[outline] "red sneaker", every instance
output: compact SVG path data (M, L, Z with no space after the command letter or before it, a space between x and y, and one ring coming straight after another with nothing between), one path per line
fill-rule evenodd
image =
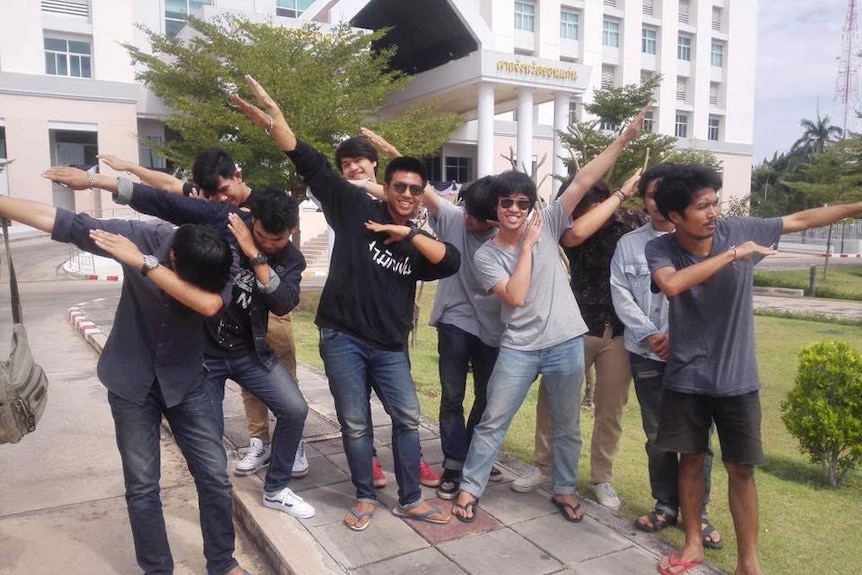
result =
M387 479L382 469L382 467L378 459L374 458L373 461L373 484L375 488L384 488L387 484Z
M419 475L420 473L420 483L424 486L432 488L438 487L441 483L441 476L430 466L428 462L423 459L420 464Z

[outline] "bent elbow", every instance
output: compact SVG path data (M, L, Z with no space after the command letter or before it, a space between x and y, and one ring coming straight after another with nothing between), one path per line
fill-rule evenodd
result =
M219 297L218 301L208 302L202 306L199 312L206 317L213 317L219 314L223 307L223 303Z

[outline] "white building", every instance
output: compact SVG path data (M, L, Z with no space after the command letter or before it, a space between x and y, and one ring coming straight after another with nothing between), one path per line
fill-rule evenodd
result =
M153 156L146 142L169 138L159 118L168 112L154 96L136 82L123 42L145 47L146 37L134 24L176 35L188 14L210 15L227 10L291 25L290 17L327 24L348 20L357 28L395 27L387 40L399 45L393 65L414 76L405 91L394 95L381 115L393 115L420 98L433 96L443 108L464 114L465 123L431 163L432 179L466 181L509 168L510 149L522 164L540 164L538 176L545 196L557 185L546 175L562 175L562 149L554 134L582 115L596 87L636 83L649 74L662 74L663 80L650 121L653 130L679 137L679 146L710 150L723 162L726 194L748 194L752 151L757 2L753 0L40 0L4 0L0 5L0 158L15 160L0 177L0 193L37 199L65 207L111 215L114 205L98 192L73 193L41 179L39 174L52 163L93 164L98 150L137 160L145 166L164 167L163 161Z

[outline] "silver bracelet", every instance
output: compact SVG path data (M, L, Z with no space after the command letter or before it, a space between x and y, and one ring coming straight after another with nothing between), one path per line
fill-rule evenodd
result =
M624 203L627 199L627 195L622 190L618 190L614 192L614 196L615 195L620 199L621 203Z
M92 175L90 171L85 171L88 183L88 186L91 190L93 187L93 179Z

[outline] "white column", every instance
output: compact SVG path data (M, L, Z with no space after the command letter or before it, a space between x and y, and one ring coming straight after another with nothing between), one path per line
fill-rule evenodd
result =
M557 132L566 130L569 123L569 109L571 97L566 93L559 93L555 95L554 104L554 128L553 151L554 156L552 166L552 175L560 177L566 176L566 169L562 158L567 153L562 144L562 141Z
M493 84L483 83L478 86L477 105L477 128L478 132L477 139L477 179L487 175L494 175L494 88Z
M528 88L520 88L518 92L517 101L517 163L518 169L530 174L532 166L533 122L533 91Z

